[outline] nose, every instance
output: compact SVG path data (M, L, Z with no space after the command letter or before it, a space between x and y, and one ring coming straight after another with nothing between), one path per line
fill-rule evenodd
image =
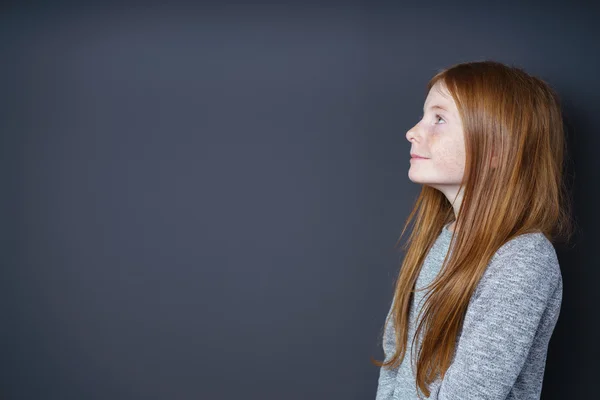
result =
M414 140L418 140L417 135L417 125L414 126L406 132L406 138L409 142L413 142Z

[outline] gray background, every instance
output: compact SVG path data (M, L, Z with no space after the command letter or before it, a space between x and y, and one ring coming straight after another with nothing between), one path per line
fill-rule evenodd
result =
M551 83L562 97L571 150L575 208L580 230L572 247L557 246L565 286L562 311L549 350L542 399L580 398L595 390L599 358L597 241L599 182L597 108L600 100L598 11L572 3L478 5L431 1L419 6L386 2L257 5L232 3L158 6L106 5L4 6L0 19L1 203L2 270L0 277L0 397L8 399L374 399L379 371L368 358L382 359L380 336L402 254L394 245L420 187L407 179L410 146L404 135L420 116L427 80L440 69L458 62L491 59L520 66Z

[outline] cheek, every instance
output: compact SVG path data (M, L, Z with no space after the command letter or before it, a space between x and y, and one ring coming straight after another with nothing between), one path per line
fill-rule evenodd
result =
M464 145L460 142L450 142L448 143L438 143L439 149L436 153L437 155L436 160L436 166L442 168L451 173L462 174L464 170L465 162L465 154Z
M464 170L464 166L458 159L451 157L447 158L438 158L435 162L435 168L440 171L443 171L444 174L450 176L458 176L463 174Z

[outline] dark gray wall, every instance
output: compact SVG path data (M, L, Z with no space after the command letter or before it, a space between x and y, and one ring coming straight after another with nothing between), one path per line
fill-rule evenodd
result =
M565 4L470 6L431 0L420 7L381 2L309 5L129 6L14 6L4 9L0 18L0 63L2 214L2 274L0 278L1 398L9 399L374 399L379 371L368 357L383 358L379 338L402 254L393 247L420 187L407 180L410 146L404 135L421 113L427 80L441 68L458 62L487 59L516 64L552 83L563 98L573 160L575 209L581 230L572 249L557 247L565 284L562 312L549 349L543 399L586 398L595 388L599 359L597 228L600 135L596 124L600 89L597 11Z

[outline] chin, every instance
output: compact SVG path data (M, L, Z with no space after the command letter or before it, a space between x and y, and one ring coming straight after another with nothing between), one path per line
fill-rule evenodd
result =
M408 176L409 180L413 182L413 183L422 184L426 183L426 181L424 181L414 174L411 175L411 174L409 171Z
M408 177L411 182L417 184L430 186L436 189L439 184L439 182L434 180L430 180L409 175Z

